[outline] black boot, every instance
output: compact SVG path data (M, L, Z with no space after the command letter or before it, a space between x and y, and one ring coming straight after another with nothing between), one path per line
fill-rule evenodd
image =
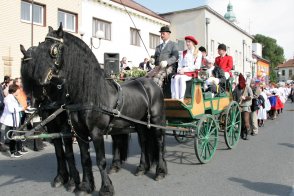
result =
M243 138L241 139L245 140L249 140L248 136L249 130L245 130L243 136Z

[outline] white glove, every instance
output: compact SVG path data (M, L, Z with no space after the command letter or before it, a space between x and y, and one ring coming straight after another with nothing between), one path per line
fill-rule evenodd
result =
M167 66L167 61L161 61L160 64L161 67L164 68Z
M230 74L227 72L225 72L225 78L228 79L230 78Z
M150 58L149 62L152 66L153 64L154 66L155 60L154 58Z

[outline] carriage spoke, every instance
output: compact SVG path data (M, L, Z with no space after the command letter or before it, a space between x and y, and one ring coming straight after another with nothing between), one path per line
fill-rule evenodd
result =
M201 157L203 157L203 154L205 150L205 145L202 145L202 146L201 150L202 149L201 153Z
M210 143L208 141L207 146L207 150L210 157L211 153L209 146Z

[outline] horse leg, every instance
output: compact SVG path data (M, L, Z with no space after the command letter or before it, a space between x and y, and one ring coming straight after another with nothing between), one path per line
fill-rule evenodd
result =
M78 144L80 149L81 157L81 162L83 170L83 177L82 181L78 187L79 188L76 188L74 192L85 192L90 193L94 191L95 187L93 174L92 169L92 163L89 151L89 143L88 143L86 138L81 139L80 137L77 137Z
M72 192L73 192L75 188L79 186L80 182L80 178L79 173L76 167L74 155L73 150L72 142L72 138L64 138L63 141L64 141L65 151L65 156L68 164L69 172L69 180L66 186L67 191Z
M114 195L114 188L112 184L112 182L109 177L106 170L106 162L105 153L104 140L103 136L102 131L95 127L91 133L94 146L96 153L96 159L97 165L100 171L102 183L101 181L101 187L99 191L99 195L102 196L110 196Z
M165 134L164 130L157 128L152 128L152 130L155 135L156 142L156 146L158 151L159 152L155 154L159 157L155 157L156 161L157 159L158 161L156 168L156 173L155 180L157 181L162 179L165 178L165 177L167 173L167 165L164 157L165 155ZM162 125L162 117L160 116L155 116L157 117L152 117L151 122L151 123L160 125L161 123Z
M139 146L140 144L141 150L140 163L135 173L136 176L143 175L147 172L149 171L150 167L150 160L148 148L147 143L148 143L146 135L146 131L148 131L146 126L136 125L136 129L138 134Z
M67 183L68 181L69 176L67 168L66 163L65 155L63 149L62 140L60 139L53 139L54 149L55 147L55 153L57 160L57 175L54 179L52 183L51 182L52 187L59 187Z
M112 149L113 157L112 164L109 171L107 172L110 174L119 172L119 171L121 168L121 163L127 159L129 140L129 135L127 134L120 134L118 135L112 135L112 141L113 139L112 145Z

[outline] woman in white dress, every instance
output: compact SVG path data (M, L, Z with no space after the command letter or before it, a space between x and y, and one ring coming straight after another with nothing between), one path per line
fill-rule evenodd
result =
M264 122L267 118L267 112L270 111L271 107L271 105L266 94L264 90L264 87L261 87L260 89L261 91L260 96L262 96L264 100L264 104L261 105L257 113L258 113L257 117L258 119L258 123L259 127L264 126Z
M171 87L172 99L178 99L182 101L184 101L184 97L186 89L186 81L188 81L192 79L193 74L197 75L195 71L200 69L201 64L202 60L202 53L195 47L198 43L198 41L192 36L186 36L185 38L186 42L187 50L183 51L182 55L179 57L177 73L176 75L172 77L171 82Z

